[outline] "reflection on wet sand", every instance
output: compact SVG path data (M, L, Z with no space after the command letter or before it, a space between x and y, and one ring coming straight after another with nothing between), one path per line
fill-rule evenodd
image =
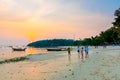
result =
M33 54L33 48L31 47L29 47L29 53L32 54Z
M68 54L68 59L70 65L71 63L71 56L72 55Z
M80 53L78 53L78 59L80 59Z

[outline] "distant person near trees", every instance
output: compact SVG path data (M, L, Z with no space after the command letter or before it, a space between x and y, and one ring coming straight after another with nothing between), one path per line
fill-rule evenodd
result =
M88 50L89 52L88 46L85 46L85 58L88 58Z

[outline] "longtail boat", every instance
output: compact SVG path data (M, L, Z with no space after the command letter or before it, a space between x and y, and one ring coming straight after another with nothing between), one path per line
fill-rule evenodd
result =
M47 51L66 51L68 49L64 48L47 48Z

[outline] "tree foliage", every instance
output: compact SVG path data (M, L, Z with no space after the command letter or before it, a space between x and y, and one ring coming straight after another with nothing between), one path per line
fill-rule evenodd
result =
M116 18L115 17L115 22L113 22L113 26L119 28L120 28L120 8L116 10L114 14L114 15Z

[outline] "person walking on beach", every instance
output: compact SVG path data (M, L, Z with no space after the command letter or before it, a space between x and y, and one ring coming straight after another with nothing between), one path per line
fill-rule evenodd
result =
M68 55L71 55L71 50L69 46L67 50L68 51Z
M80 47L78 45L77 50L77 52L80 53Z
M85 58L88 58L88 50L89 52L88 46L85 46Z
M80 48L81 47L77 46L78 58L80 58Z
M83 60L83 54L84 48L82 46L81 51L81 57Z

